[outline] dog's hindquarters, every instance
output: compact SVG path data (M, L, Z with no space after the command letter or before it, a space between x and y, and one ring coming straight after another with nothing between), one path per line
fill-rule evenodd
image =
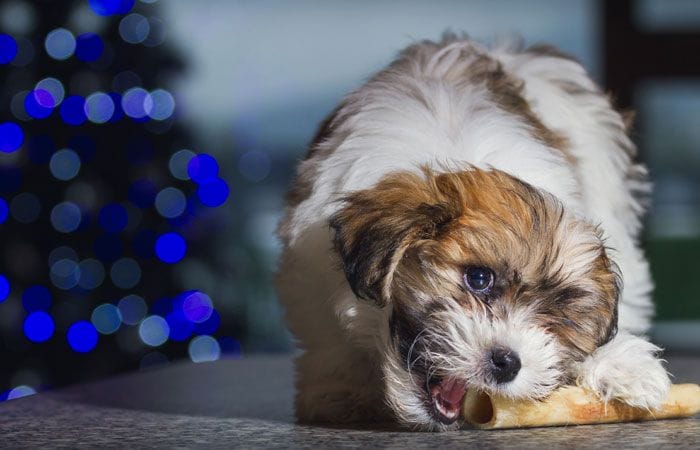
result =
M650 189L645 168L634 161L636 149L628 134L627 126L621 114L613 108L612 102L594 83L579 63L549 48L542 47L518 52L502 51L494 53L506 71L524 82L522 94L533 110L547 127L567 138L565 147L573 162L585 215L603 229L607 245L622 274L624 284L619 306L619 325L621 329L637 334L643 334L648 331L654 310L651 298L653 286L647 261L639 247L638 240L641 224L640 218Z

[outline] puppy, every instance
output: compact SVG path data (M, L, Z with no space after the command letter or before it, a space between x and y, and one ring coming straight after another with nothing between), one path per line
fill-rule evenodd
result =
M490 49L465 38L447 36L440 42L422 41L403 50L395 61L344 100L323 124L298 170L278 232L284 245L276 281L288 324L303 352L296 360L296 415L301 422L396 421L412 428L436 430L458 427L461 400L469 388L516 398L543 398L561 384L579 383L607 400L615 398L637 407L657 407L669 389L669 377L656 355L659 349L640 336L648 330L653 311L649 267L637 243L644 198L649 191L645 168L633 161L636 152L623 119L578 63L547 46L521 50L511 45Z

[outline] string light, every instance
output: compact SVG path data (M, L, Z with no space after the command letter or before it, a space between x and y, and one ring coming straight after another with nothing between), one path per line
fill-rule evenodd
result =
M211 336L205 335L193 338L188 347L188 352L191 360L196 363L214 361L218 360L221 354L221 350L218 341Z
M17 43L12 36L8 35L9 34L0 33L0 64L7 64L13 61L18 52L18 48Z
M118 307L123 323L130 325L135 325L141 322L146 315L148 310L145 300L140 296L131 294L124 297L118 302Z
M95 14L102 16L106 16L122 14L126 14L133 8L135 0L89 0L88 4Z
M52 210L50 218L53 227L58 231L64 233L69 233L75 231L80 224L82 214L79 207L71 202L68 201L57 204Z
M4 302L7 298L10 292L10 285L8 280L4 275L0 274L0 303Z
M0 224L4 223L8 217L9 209L7 202L4 199L0 198Z
M119 34L124 41L131 44L138 44L143 42L147 38L150 31L150 25L148 20L141 14L133 13L126 16L120 21L119 28Z
M51 57L57 60L65 60L72 56L76 47L76 42L75 38L71 32L63 28L58 28L48 33L46 37L44 45L47 52Z
M68 330L66 337L70 347L76 352L81 353L86 353L91 351L96 347L98 340L98 332L92 323L84 320L83 321L79 321L71 325Z
M75 54L78 59L85 62L95 61L100 58L104 50L104 45L101 39L97 34L88 32L80 35L76 39L76 43Z
M81 162L80 158L76 152L70 149L62 149L52 155L49 163L49 167L52 174L57 180L67 181L72 179L78 175L81 167Z
M156 315L151 315L142 321L139 326L139 335L142 341L147 345L153 347L157 347L163 344L167 341L169 334L169 326L167 322L163 317Z
M40 343L48 341L53 336L55 329L54 321L49 314L43 311L37 311L29 314L26 318L23 325L24 334L30 342Z
M115 110L115 105L112 96L102 92L96 92L87 97L85 104L85 112L88 119L92 122L98 124L102 124L108 122L114 114Z
M102 334L109 335L115 333L120 328L122 321L122 317L119 308L112 304L106 303L107 304L102 304L95 308L91 316L91 322L97 331Z
M15 122L5 122L0 124L0 151L7 153L13 152L19 149L23 143L24 139L24 134L21 128Z
M157 238L156 242L155 251L158 258L162 261L169 264L173 264L178 262L184 258L187 248L186 242L184 238L175 232L169 232L171 233L166 233Z

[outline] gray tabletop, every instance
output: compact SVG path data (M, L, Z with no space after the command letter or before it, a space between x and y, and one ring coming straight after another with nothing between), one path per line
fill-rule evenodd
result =
M179 363L163 368L120 376L97 382L44 393L0 404L0 447L74 447L78 446L135 447L302 447L329 448L350 446L396 448L445 447L605 447L700 448L700 422L699 418L656 422L516 430L465 430L443 433L421 433L392 429L344 428L298 425L294 423L292 411L293 387L293 370L290 356L251 356L242 360L226 360L204 364ZM700 357L668 357L670 371L675 374L674 382L700 381Z

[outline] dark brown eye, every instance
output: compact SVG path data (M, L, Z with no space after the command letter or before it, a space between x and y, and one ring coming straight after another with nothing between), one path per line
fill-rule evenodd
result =
M472 291L479 294L488 293L493 286L495 277L493 271L486 267L468 267L465 271L463 277L464 283L467 288Z

